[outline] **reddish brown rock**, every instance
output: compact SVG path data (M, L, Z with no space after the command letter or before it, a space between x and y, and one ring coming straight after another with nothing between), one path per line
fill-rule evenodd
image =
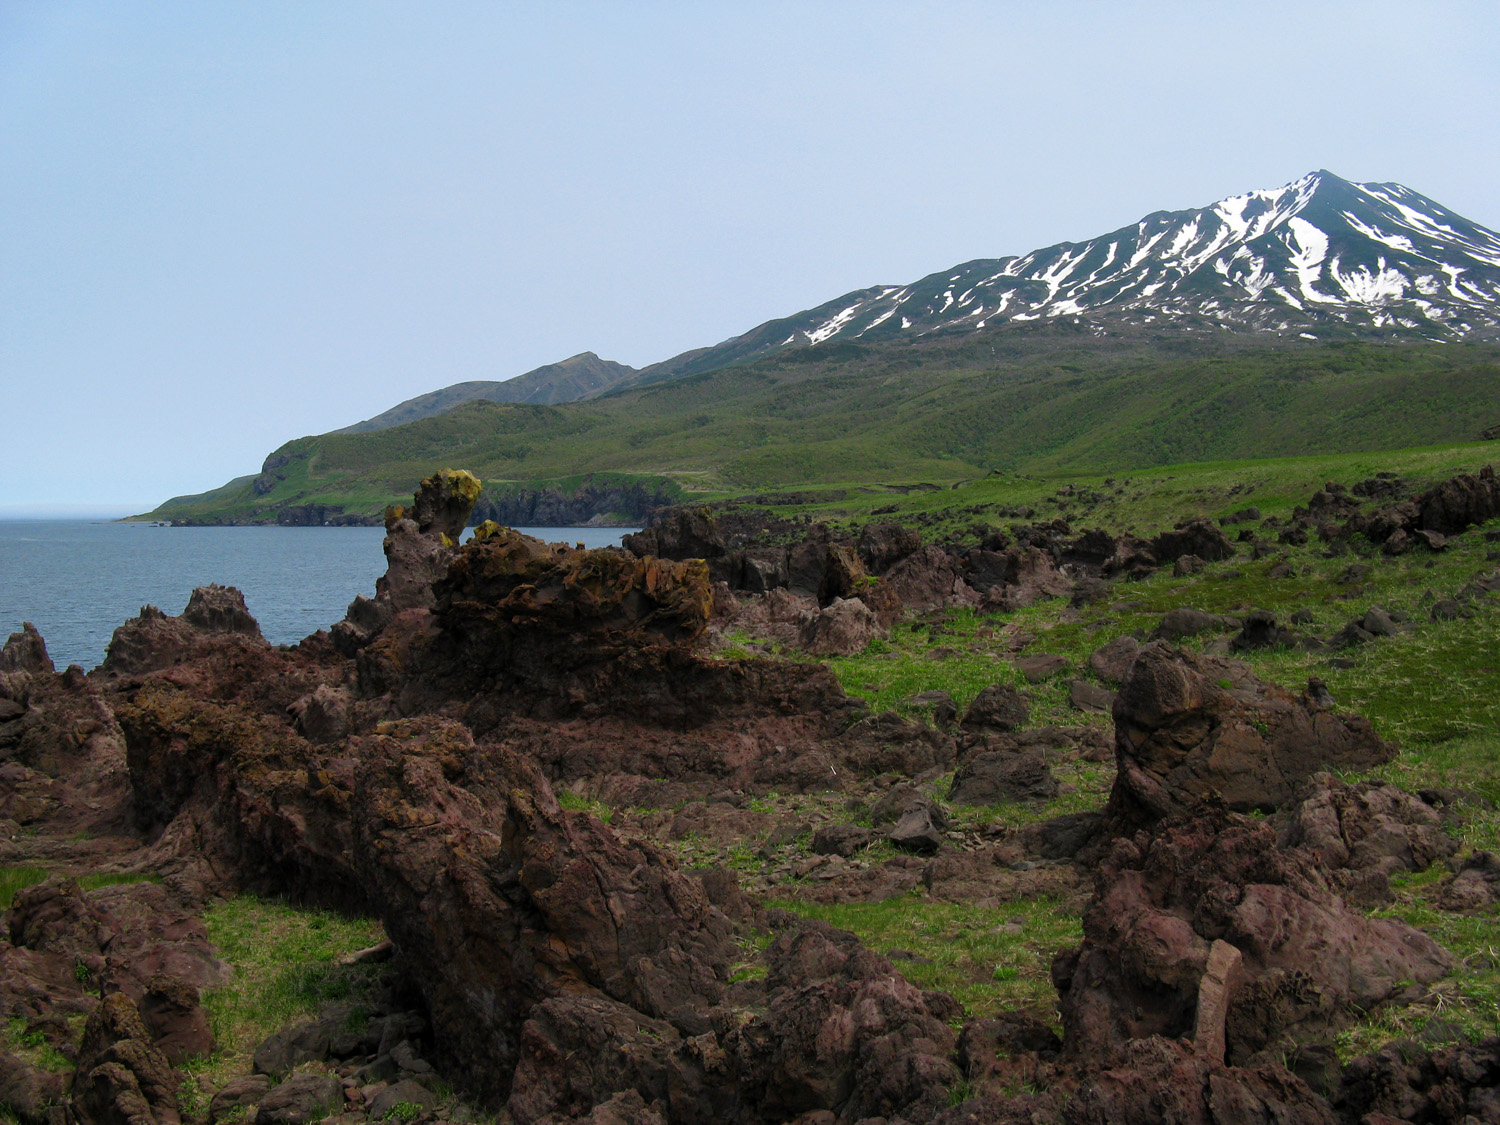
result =
M126 675L147 673L200 658L216 638L236 640L242 646L269 648L254 618L249 614L240 591L236 588L211 585L194 589L184 613L174 619L152 605L143 607L140 614L115 630L99 672L108 675Z
M1125 635L1110 642L1095 651L1089 658L1089 666L1105 683L1118 686L1127 676L1141 647L1134 636Z
M967 708L961 721L963 728L977 731L990 730L1006 732L1024 724L1029 718L1029 705L1025 696L1015 688L1005 684L995 684L981 690Z
M1311 775L1327 768L1366 768L1388 760L1395 752L1362 717L1336 715L1310 696L1297 696L1255 678L1244 664L1229 659L1205 656L1163 645L1142 649L1114 704L1117 773L1108 811L1128 822L1143 823L1189 807L1210 796L1220 797L1231 809L1273 811L1288 802Z
M1229 1062L1238 1063L1267 1048L1294 1050L1300 1044L1330 1035L1359 1012L1402 995L1412 982L1431 983L1449 970L1452 957L1424 934L1396 920L1371 920L1347 909L1306 852L1278 850L1271 827L1219 810L1175 819L1119 842L1098 873L1094 898L1084 918L1084 945L1074 953L1060 954L1053 967L1065 1029L1066 1049L1072 1058L1107 1058L1131 1040L1192 1034L1214 941L1226 941L1242 954L1243 984L1230 987L1225 1032Z
M1500 1037L1489 1037L1477 1043L1462 1043L1425 1052L1410 1040L1393 1042L1374 1054L1352 1060L1344 1070L1342 1083L1333 1101L1345 1120L1380 1125L1389 1121L1425 1122L1434 1125L1463 1125L1500 1120Z
M1447 833L1438 812L1424 801L1387 782L1365 781L1351 786L1327 774L1311 777L1309 794L1278 817L1278 834L1280 847L1303 846L1317 853L1326 870L1372 871L1384 876L1427 869L1433 863L1454 854L1459 842Z
M165 1057L151 1045L151 1038L132 999L122 992L106 996L89 1016L78 1051L78 1063L73 1087L72 1108L84 1121L107 1125L179 1125L181 1119L177 1092L181 1079Z
M804 922L797 930L778 937L767 952L766 1001L763 1012L720 1037L723 1049L738 1073L738 1098L762 1120L786 1120L812 1111L829 1110L838 1121L854 1122L875 1117L928 1121L947 1102L947 1091L960 1077L949 1058L955 1039L946 1022L959 1014L958 1004L944 994L920 991L851 934L818 922Z
M1192 519L1170 531L1160 533L1152 540L1152 552L1159 564L1171 563L1183 556L1190 555L1206 561L1221 561L1234 557L1234 546L1217 525L1206 519Z
M799 624L798 646L810 654L846 656L862 652L872 640L885 634L875 613L861 600L836 598L830 605L804 617Z
M907 609L920 612L951 606L978 606L980 598L977 592L965 581L961 565L953 557L938 547L924 546L908 555L890 569L885 576L885 582Z
M44 640L31 622L23 622L22 631L10 635L0 652L0 673L26 673L39 674L55 672L55 666L47 652Z

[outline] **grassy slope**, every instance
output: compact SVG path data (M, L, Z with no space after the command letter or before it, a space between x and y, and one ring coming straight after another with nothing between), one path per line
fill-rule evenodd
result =
M1432 621L1428 607L1500 564L1499 522L1460 535L1445 552L1387 558L1367 544L1330 555L1317 540L1303 548L1285 546L1257 562L1244 555L1184 578L1162 570L1145 581L1118 586L1113 599L1077 610L1056 599L1004 616L956 609L905 622L857 656L825 659L850 694L866 699L872 708L923 716L929 709L907 702L918 691L947 690L961 711L981 688L1000 681L1019 687L1032 698L1031 727L1088 723L1109 729L1108 717L1081 715L1067 702L1070 677L1093 679L1086 657L1115 636L1153 629L1167 610L1186 605L1233 616L1266 607L1284 618L1306 608L1314 619L1300 630L1325 637L1375 604L1411 615L1412 631L1351 650L1325 653L1286 649L1244 655L1258 675L1298 691L1311 675L1324 679L1341 708L1364 714L1401 749L1396 760L1369 773L1408 788L1453 787L1500 805L1500 660L1493 639L1500 631L1500 598L1480 599L1468 621ZM920 959L901 968L916 983L950 991L973 1017L1020 1006L1050 1012L1056 1000L1046 969L1055 950L1079 940L1077 908L1046 897L1014 900L997 910L929 901L920 893L880 903L812 906L797 895L804 880L784 879L769 892L781 904L855 931L878 950L912 950ZM1327 479L1351 483L1378 470L1398 470L1418 486L1500 456L1500 443L1373 456L1351 455L1234 465L1181 466L1133 478L1102 523L1150 530L1194 510L1220 514L1256 502L1266 514L1285 510ZM1376 1048L1393 1036L1426 1037L1433 1041L1500 1033L1500 961L1493 956L1496 918L1453 915L1432 907L1428 896L1447 871L1441 867L1393 880L1398 901L1374 914L1403 918L1429 932L1457 955L1457 969L1412 1006L1367 1012L1338 1042L1345 1056ZM1052 763L1065 792L1051 802L951 810L960 825L1019 825L1103 805L1112 782L1113 766L1078 760ZM686 863L732 865L752 882L804 854L805 839L764 864L745 847L717 855L679 845ZM1467 851L1500 848L1500 812L1468 805L1451 829ZM1027 684L1012 662L1019 643L1029 653L1056 653L1069 659L1069 670L1036 686ZM941 509L955 498L947 491L908 496L898 517L922 513L944 514L933 535L970 523L972 514ZM788 816L844 807L829 795L772 795L767 805ZM990 484L1007 502L1055 494L1055 479ZM1371 575L1353 585L1339 580L1351 561L1370 565ZM737 659L756 639L737 635L723 657ZM1293 565L1293 577L1271 578L1268 571L1283 559ZM883 844L864 857L873 865L894 854ZM929 786L934 798L945 799L951 775ZM1209 634L1184 643L1200 649L1216 638Z
M466 467L487 481L531 482L599 471L670 480L709 496L815 484L854 486L917 480L947 483L998 472L1107 472L1193 461L1396 448L1469 438L1500 418L1500 348L1488 345L1387 345L1352 343L1247 348L1244 341L1129 341L1104 344L1091 338L979 336L922 345L839 346L790 352L767 360L560 407L473 402L441 416L375 433L302 437L279 450L295 458L270 496L256 498L246 477L204 496L177 498L154 515L243 517L284 504L323 503L371 513L410 494L417 480L440 466Z

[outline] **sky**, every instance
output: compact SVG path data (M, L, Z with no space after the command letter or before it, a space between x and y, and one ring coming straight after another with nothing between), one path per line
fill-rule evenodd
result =
M0 0L0 515L126 514L251 473L283 441L367 419L404 399L460 381L507 378L584 351L641 367L870 285L904 283L960 262L1093 237L1156 211L1195 207L1325 168L1353 181L1399 181L1486 227L1500 226L1500 4L1477 2L1152 2L1077 0L972 3L714 2L296 2Z

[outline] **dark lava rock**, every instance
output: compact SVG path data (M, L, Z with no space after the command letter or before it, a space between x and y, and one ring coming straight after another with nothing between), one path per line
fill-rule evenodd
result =
M1418 511L1415 527L1450 535L1457 534L1476 524L1483 523L1500 515L1500 484L1492 466L1485 466L1477 475L1461 474L1439 484L1420 495L1415 501Z
M1294 797L1300 784L1319 770L1367 768L1391 759L1395 751L1362 717L1335 715L1304 695L1299 697L1254 677L1243 663L1223 658L1200 655L1163 645L1143 649L1114 704L1117 774L1109 804L1110 812L1136 822L1148 822L1215 795L1234 809L1272 811Z
M1500 858L1487 851L1477 851L1466 857L1452 876L1440 885L1433 897L1433 903L1443 909L1463 913L1474 913L1488 909L1500 900Z
M1294 645L1297 639L1295 634L1279 625L1274 614L1266 610L1254 610L1245 617L1241 632L1230 640L1230 651L1242 651Z
M1141 646L1134 636L1126 635L1111 641L1094 652L1089 659L1089 666L1099 677L1107 683L1115 685L1122 683L1134 662Z
M1152 541L1152 552L1161 564L1172 562L1184 555L1192 555L1207 561L1223 561L1234 556L1234 547L1218 526L1206 519L1193 519L1173 530L1158 534Z
M994 684L981 690L966 710L961 721L961 726L970 730L987 729L1002 731L1011 731L1027 722L1030 715L1027 699L1021 692L1007 684Z
M680 561L691 559L716 559L726 554L727 548L724 539L717 526L712 510L703 506L691 507L680 506L671 508L665 519L639 532L624 536L621 542L625 549L640 557L652 556Z
M344 1103L342 1084L336 1076L316 1073L303 1073L294 1075L267 1092L260 1100L256 1117L256 1122L271 1125L307 1125L342 1107Z
M1239 628L1241 623L1238 619L1209 613L1189 607L1181 607L1170 611L1164 616L1156 631L1157 637L1174 643L1183 638L1209 632L1219 632Z
M229 1079L214 1095L209 1104L209 1121L216 1123L231 1115L240 1116L245 1108L258 1104L275 1083L269 1076L262 1074L254 1074Z
M949 801L965 805L992 805L1012 801L1047 800L1057 795L1059 787L1041 753L1032 750L1020 752L987 751L974 755L955 774L949 793Z
M1346 1067L1334 1102L1344 1120L1378 1125L1398 1121L1454 1125L1500 1120L1500 1037L1491 1037L1474 1044L1462 1043L1429 1051L1410 1041L1394 1041L1373 1054L1354 1059Z
M1205 560L1195 555L1189 554L1178 557L1173 564L1173 577L1185 577L1200 573L1206 565Z
M1015 666L1029 684L1037 684L1068 668L1068 658L1054 654L1031 654L1019 658L1014 661Z
M1151 1036L1192 1037L1213 1054L1212 1039L1222 1033L1226 1062L1241 1064L1263 1050L1292 1049L1299 1043L1331 1035L1361 1012L1402 995L1412 982L1431 983L1450 969L1452 957L1426 935L1396 920L1371 920L1346 908L1306 851L1278 849L1271 826L1210 807L1119 840L1100 869L1094 898L1084 916L1084 943L1078 950L1059 954L1053 965L1069 1056L1103 1062L1117 1057L1124 1044ZM1204 1028L1204 1002L1215 1006L1217 1026Z
M1071 705L1078 710L1090 713L1107 714L1111 712L1116 693L1084 680L1074 679L1069 683L1069 695Z
M922 547L922 538L919 532L891 523L877 523L865 527L857 542L857 549L864 564L871 573L879 575L886 573L890 568Z
M836 854L848 858L871 844L875 838L875 833L869 828L861 825L845 824L832 824L819 827L814 833L811 843L813 854L824 855Z
M1473 611L1456 599L1446 598L1437 600L1430 608L1430 616L1433 621L1448 621L1466 618L1473 616Z
M1371 606L1359 623L1361 628L1367 633L1376 637L1396 635L1399 631L1398 626L1389 613L1379 606Z
M926 855L934 854L945 840L944 831L946 819L936 807L919 805L907 809L886 836L895 846L903 850Z

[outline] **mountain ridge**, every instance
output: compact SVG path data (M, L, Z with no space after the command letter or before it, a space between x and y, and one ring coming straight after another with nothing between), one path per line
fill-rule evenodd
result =
M330 514L370 514L454 456L505 490L600 471L634 479L690 479L729 491L810 480L859 480L879 471L954 477L1045 462L1064 449L1123 468L1189 457L1268 455L1266 426L1281 424L1317 443L1336 431L1362 449L1466 439L1500 418L1500 380L1494 376L1494 342L1500 342L1500 236L1397 184L1357 184L1317 171L1277 189L1237 195L1203 208L1153 213L1108 235L999 259L975 259L904 286L872 286L633 372L587 352L506 383L461 383L418 397L353 428L287 443L268 458L259 478L165 503L158 513L265 522L297 509L317 523ZM1272 354L1360 339L1368 351L1288 361ZM1204 442L1193 430L1227 412L1240 417L1240 436ZM1414 345L1484 345L1453 368ZM1331 409L1359 424L1307 432L1308 418ZM377 442L380 429L416 425L397 442ZM1382 357L1368 350L1394 341L1414 346ZM570 382L558 373L570 365L595 374ZM1337 406L1316 387L1320 378L1344 397ZM1217 356L1208 366L1189 370L1179 360ZM551 403L512 396L521 387ZM1423 383L1450 368L1447 384ZM1358 402L1373 393L1378 410Z
M675 378L795 346L817 347L835 340L886 340L949 331L980 330L998 323L1073 318L1099 332L1175 322L1191 331L1214 328L1282 333L1333 329L1406 332L1427 339L1500 338L1500 235L1397 183L1354 183L1320 169L1279 188L1244 193L1198 208L1153 212L1127 226L1082 242L1061 242L1020 255L973 259L904 285L878 285L852 291L811 309L763 323L720 344L647 366L627 386ZM1086 265L1092 266L1080 284L1067 284ZM1165 241L1167 254L1151 254Z
M470 401L519 402L547 405L584 399L611 389L639 373L635 368L602 359L590 350L561 361L537 368L504 381L471 381L454 384L408 399L372 418L329 432L342 434L378 431L439 414Z

